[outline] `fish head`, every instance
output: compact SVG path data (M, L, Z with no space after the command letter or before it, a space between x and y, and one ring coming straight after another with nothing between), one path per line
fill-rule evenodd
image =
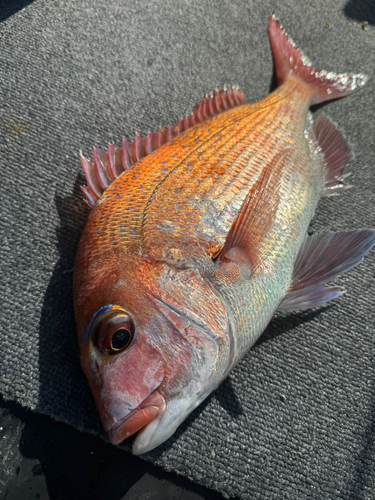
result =
M140 454L151 450L169 438L180 424L220 382L227 373L232 354L228 319L223 305L196 269L177 269L165 263L154 263L135 258L122 266L109 266L108 261L92 264L90 259L85 265L76 265L74 282L75 310L80 346L81 365L88 381L104 427L112 443L117 444L138 431L133 447L133 454Z

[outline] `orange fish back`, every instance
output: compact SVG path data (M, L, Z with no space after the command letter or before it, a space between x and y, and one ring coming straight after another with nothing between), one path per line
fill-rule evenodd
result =
M129 252L142 252L144 256L157 260L187 258L184 249L188 246L190 258L217 251L221 246L251 187L266 164L282 150L289 146L295 155L296 144L301 143L295 135L302 131L301 122L306 112L306 90L300 82L289 81L269 96L256 104L245 104L229 110L193 127L138 162L129 170L120 175L105 192L91 214L91 230L97 234L102 246Z

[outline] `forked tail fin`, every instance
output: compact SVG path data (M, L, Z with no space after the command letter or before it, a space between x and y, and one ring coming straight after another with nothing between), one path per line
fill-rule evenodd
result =
M339 74L322 70L316 70L306 56L299 51L293 42L285 32L274 15L269 17L269 38L274 61L278 84L281 84L287 80L290 75L296 76L315 90L315 95L312 97L311 104L316 104L328 100L344 96L356 90L364 85L369 78L363 74L353 74L347 73Z

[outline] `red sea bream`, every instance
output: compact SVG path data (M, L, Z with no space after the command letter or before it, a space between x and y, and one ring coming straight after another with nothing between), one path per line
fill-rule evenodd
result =
M105 153L94 148L93 163L81 157L88 185L83 187L86 201L92 208L78 248L74 276L74 299L82 367L90 386L105 429L114 445L137 432L132 451L139 454L149 451L168 439L180 424L219 384L256 341L277 310L290 311L322 305L343 292L338 286L325 286L333 278L357 264L375 243L375 231L370 229L307 235L307 230L320 197L338 194L345 190L343 169L352 157L351 148L333 123L321 114L313 124L310 105L349 94L364 85L366 76L317 71L286 35L275 17L270 16L269 35L278 81L277 89L258 103L249 104L237 88L219 89L206 96L190 115L175 125L118 147L110 145Z

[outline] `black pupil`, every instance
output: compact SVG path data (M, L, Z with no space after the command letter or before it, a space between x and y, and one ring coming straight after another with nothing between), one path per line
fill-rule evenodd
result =
M130 340L130 333L127 329L123 328L118 330L113 334L111 344L112 344L112 348L117 350L126 347Z

